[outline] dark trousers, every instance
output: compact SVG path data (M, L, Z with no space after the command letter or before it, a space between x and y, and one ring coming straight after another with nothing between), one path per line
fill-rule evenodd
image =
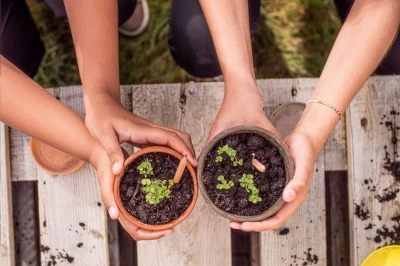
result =
M197 0L171 0L170 32L169 35L169 47L172 55L178 65L184 69L190 74L197 77L214 77L222 74L216 54L213 42L204 16ZM400 37L397 37L387 54L376 70L376 73L381 75L400 74ZM251 34L254 34L259 19L260 5L260 0L249 0L250 24ZM345 20L353 4L354 0L334 0L342 21Z
M171 0L171 7L169 24L170 28L168 41L171 54L178 65L184 69L190 74L196 77L207 78L218 76L222 74L212 39L205 18L198 0ZM250 30L252 35L254 34L259 20L260 10L260 0L248 0L249 6Z
M33 77L37 71L44 54L44 47L29 10L26 4L25 0L1 0L0 27L0 53L30 77ZM118 19L120 25L126 21L133 13L136 5L136 0L118 0L119 10ZM47 3L54 12L56 17L66 18L66 13L63 0L46 0Z

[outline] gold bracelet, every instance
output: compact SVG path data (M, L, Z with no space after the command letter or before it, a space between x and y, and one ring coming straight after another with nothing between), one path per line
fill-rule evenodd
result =
M339 117L339 121L342 117L342 116L341 112L338 109L333 106L330 105L318 100L311 100L307 102L306 105L310 104L311 103L318 103L326 106L330 108L335 111L338 115Z

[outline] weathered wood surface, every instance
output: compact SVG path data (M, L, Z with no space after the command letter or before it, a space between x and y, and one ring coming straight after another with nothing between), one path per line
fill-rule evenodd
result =
M46 265L50 262L56 261L59 265L66 265L70 262L76 265L109 265L107 225L107 219L105 210L101 201L100 193L95 170L90 165L85 165L79 170L70 175L60 176L54 176L38 168L39 221L40 227L41 257L42 265ZM50 89L49 92L53 95L59 98L61 102L79 114L84 115L81 87L67 87L60 89ZM55 256L54 260L51 256Z
M325 168L325 153L323 150L317 159L312 183L311 183L306 201L298 209L280 230L267 231L260 234L260 265L266 266L275 265L301 265L306 262L310 265L327 265L326 241L320 241L326 239L325 186L324 174ZM279 80L266 80L258 82L259 88L264 96L264 108L266 113L270 114L280 105L289 102L301 102L305 103L309 100L316 82L315 79L294 80L284 79ZM286 235L281 235L282 229L290 229ZM312 257L312 261L306 261L309 253ZM313 259L314 254L318 258L318 262Z
M347 117L349 149L349 196L351 244L352 265L360 265L364 258L374 250L387 244L394 243L400 244L399 238L400 216L400 197L398 193L400 189L399 152L398 148L400 133L400 77L372 77L351 103ZM385 238L380 232L385 232L389 235L397 231L397 240L389 236Z
M38 167L35 163L32 157L30 150L30 137L21 132L11 128L10 130L11 156L11 167L12 181L32 181L37 180L37 169Z
M229 222L220 217L209 208L200 196L194 211L184 223L176 227L173 234L157 241L143 242L138 242L138 261L140 266L149 265L157 266L204 265L231 265L231 248ZM138 86L133 88L133 112L142 117L169 127L177 128L190 133L197 153L200 151L206 140L208 131L222 101L222 84L196 84L196 89L192 83L182 85L178 84L151 86Z
M0 122L0 266L15 266L14 238L13 223L12 206L11 183L9 147L9 128L4 124Z

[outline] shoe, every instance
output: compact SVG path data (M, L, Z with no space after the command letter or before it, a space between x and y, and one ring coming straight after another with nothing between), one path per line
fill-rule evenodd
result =
M149 23L150 15L149 6L147 0L137 0L136 6L134 11L130 18L120 26L119 27L119 33L126 36L131 37L135 37L141 34L147 27Z

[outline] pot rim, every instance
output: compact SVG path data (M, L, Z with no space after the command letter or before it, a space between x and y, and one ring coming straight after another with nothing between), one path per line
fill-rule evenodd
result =
M161 153L165 153L173 156L180 160L184 157L173 149L161 146L150 146L142 149L130 155L125 161L123 170L120 175L115 178L114 185L114 197L118 207L123 216L130 222L142 229L154 231L158 231L170 229L174 227L182 222L190 215L194 208L197 201L198 195L198 185L195 171L192 165L188 162L186 167L189 171L192 178L193 186L193 196L192 200L190 204L183 214L176 219L166 224L152 225L144 223L137 218L131 215L125 208L122 203L120 195L120 183L125 171L126 167L132 163L138 158L144 154L160 152Z
M49 146L57 150L59 150L51 146L32 137L30 139L30 150L33 158L35 162L40 168L53 175L66 175L71 174L80 169L85 163L84 161L76 158L67 154L68 155L72 158L76 159L77 160L76 164L72 165L72 167L66 168L62 170L58 170L54 168L49 168L43 161L38 153L39 146L41 143Z
M277 148L285 163L285 169L286 177L285 188L294 175L294 163L292 159L288 148L284 142L277 138L274 134L267 130L256 126L240 125L242 126L236 126L223 131L216 135L203 149L199 158L199 164L197 170L197 175L200 191L208 205L216 212L222 216L232 221L243 222L251 222L263 220L273 215L286 204L285 203L282 196L269 208L260 214L253 216L245 216L233 214L220 209L213 203L201 179L204 168L205 158L207 155L221 139L233 134L252 133L258 134L265 139L275 147Z

